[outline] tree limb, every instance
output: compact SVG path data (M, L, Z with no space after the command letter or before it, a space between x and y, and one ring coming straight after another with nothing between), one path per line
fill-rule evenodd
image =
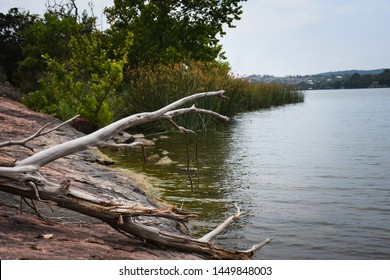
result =
M198 99L215 96L224 97L222 89L221 91L207 92L199 93L185 97L166 106L156 111L152 112L135 114L117 121L88 135L63 143L47 149L35 154L30 157L20 161L14 165L19 166L35 165L39 168L55 160L84 150L91 146L95 146L115 134L131 127L161 119L163 115L181 106Z
M230 224L231 225L234 221L238 220L241 214L240 208L239 208L236 203L237 213L233 215L228 218L216 228L212 231L200 238L198 240L202 242L209 242L217 236L224 232Z
M0 148L6 146L17 145L25 147L33 151L33 149L27 146L27 142L31 141L33 139L47 134L71 122L80 116L78 114L70 119L60 124L53 128L46 131L43 131L46 127L54 123L54 121L51 122L46 124L36 131L35 133L28 137L24 139L16 141L12 141L12 140L0 143Z
M223 97L223 91L214 91L195 94L181 99L153 112L142 113L133 115L115 122L93 133L46 149L18 162L13 167L0 166L0 190L36 200L49 201L63 207L104 221L119 231L156 244L200 254L208 258L225 259L249 259L255 251L271 241L269 239L262 242L245 251L234 251L225 249L210 243L211 240L221 233L233 222L239 218L241 212L237 206L237 213L230 217L214 230L201 238L195 239L189 236L177 234L148 225L147 221L150 217L167 219L173 221L183 223L196 216L192 213L186 213L173 207L147 207L137 202L118 196L113 196L112 193L86 180L71 180L67 179L59 183L53 182L45 178L40 172L41 167L55 160L84 150L92 146L103 146L105 140L117 133L134 126L160 119L167 119L184 134L193 133L192 131L178 126L171 118L186 113L206 113L227 121L228 118L208 110L199 109L195 107L178 109L182 105L200 98L215 96ZM60 125L48 131L42 132L46 125L31 136L25 139L31 139L57 129ZM137 144L132 143L125 146L130 147ZM100 190L93 194L92 189Z
M96 145L97 147L106 148L130 148L141 147L144 163L147 164L147 158L145 148L145 146L143 142L138 142L128 143L130 144L122 143L118 144L116 143L102 142Z

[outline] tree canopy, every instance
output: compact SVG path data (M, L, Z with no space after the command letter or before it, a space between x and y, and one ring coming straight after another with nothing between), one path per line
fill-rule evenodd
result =
M27 11L22 11L17 8L11 8L7 14L0 13L0 67L4 68L2 70L7 77L11 82L16 82L16 78L17 62L21 60L23 57L22 49L21 45L24 38L24 31L36 21L39 15L32 15Z
M222 47L219 43L219 37L225 35L224 27L234 28L233 22L240 19L242 12L242 7L239 3L247 0L182 0L178 1L168 0L114 0L114 6L104 9L111 26L109 31L118 43L125 41L123 37L130 32L134 35L134 41L129 53L129 64L138 64L142 62L164 63L182 61L188 59L204 61L212 61L223 56Z

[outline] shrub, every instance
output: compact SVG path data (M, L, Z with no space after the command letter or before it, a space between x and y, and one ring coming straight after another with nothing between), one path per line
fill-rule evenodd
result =
M71 55L70 61L62 62L45 55L48 68L44 78L40 80L40 89L29 94L24 100L27 105L38 110L55 115L62 119L67 119L77 114L79 114L97 128L108 124L113 121L114 115L110 107L114 93L122 81L123 76L122 71L125 60L120 61L109 59L102 45L101 35L96 32L90 35L83 35L78 38L72 37L69 44Z

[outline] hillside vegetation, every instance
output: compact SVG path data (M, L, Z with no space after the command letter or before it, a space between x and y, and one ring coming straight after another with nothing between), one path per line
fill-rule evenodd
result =
M22 90L23 102L33 109L51 114L63 120L80 113L92 131L126 115L159 108L179 98L198 92L224 89L230 101L220 102L204 100L200 106L230 116L243 111L265 108L303 101L304 97L302 93L289 86L273 84L255 84L246 79L232 76L218 39L225 34L224 28L234 28L233 22L240 19L242 13L241 0L208 2L202 1L134 1L117 0L113 7L106 7L105 12L110 24L110 29L100 31L96 18L85 11L80 13L74 0L70 0L64 4L47 4L47 10L43 16L13 8L6 14L0 13L0 64L1 80L7 80ZM212 119L195 117L180 120L196 130L214 128L215 124ZM148 128L154 130L158 126Z

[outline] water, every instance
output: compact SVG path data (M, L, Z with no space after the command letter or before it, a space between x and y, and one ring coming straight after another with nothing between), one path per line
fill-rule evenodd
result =
M273 241L254 255L256 259L390 259L390 89L366 89L360 90L307 91L305 103L243 114L234 119L232 124L223 132L199 136L199 151L201 183L192 194L184 169L186 165L183 140L180 136L159 142L153 153L166 149L170 152L169 156L179 163L166 167L142 164L139 152L134 151L115 153L116 158L122 161L123 165L157 178L153 183L161 190L161 197L175 205L199 214L199 219L192 224L195 234L201 235L223 220L226 214L235 212L235 203L247 214L217 241L224 246L245 249L268 237L273 237Z

